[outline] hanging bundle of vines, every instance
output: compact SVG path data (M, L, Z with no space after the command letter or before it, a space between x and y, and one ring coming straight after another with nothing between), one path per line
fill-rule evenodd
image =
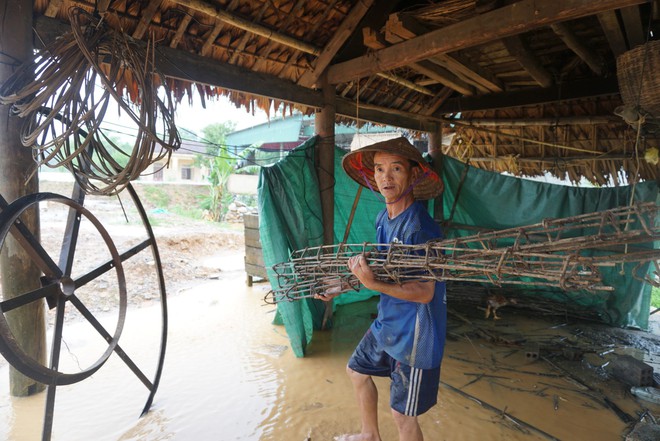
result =
M37 166L45 165L52 168L65 167L72 172L76 180L88 194L116 194L154 163L167 165L173 150L177 149L181 142L174 120L174 102L168 87L159 87L165 84L165 79L154 67L154 46L142 44L119 32L107 27L104 21L79 8L70 8L69 14L72 30L50 44L31 61L22 65L0 89L0 104L11 105L12 113L25 119L21 133L21 142L32 149ZM120 112L124 112L136 126L135 142L132 149L123 148L100 127L112 100L116 101Z

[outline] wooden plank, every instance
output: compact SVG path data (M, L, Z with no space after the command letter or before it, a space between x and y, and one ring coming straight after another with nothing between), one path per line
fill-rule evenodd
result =
M648 0L577 0L551 1L523 0L455 24L428 33L373 53L330 66L328 70L328 81L332 84L344 83L347 78L353 79L372 75L378 72L390 70L430 57L474 46L498 39L520 34L544 26L559 22L583 17L614 9L648 2Z
M620 26L616 11L606 11L598 14L598 19L607 39L613 54L617 57L626 51L627 47L623 32Z
M520 64L525 70L541 87L546 88L551 86L554 82L551 74L545 69L540 61L527 46L520 36L514 36L503 39L502 41L507 50Z
M250 214L246 214L243 216L244 226L247 228L251 228L258 229L259 227L259 217L258 215Z
M356 3L353 8L337 29L328 43L323 49L315 63L314 70L305 72L299 80L298 85L305 87L311 87L316 85L320 77L339 50L348 39L354 32L358 24L373 4L373 0L363 0Z
M267 271L264 266L254 265L246 262L245 267L245 272L250 275L256 276L262 278L267 278Z
M258 229L256 229L246 228L244 232L245 239L248 240L259 241L260 239L260 233Z
M263 253L261 248L246 247L245 254L246 262L257 265L264 265Z
M566 23L556 23L551 26L553 30L572 51L576 54L588 65L591 70L599 76L602 76L605 72L605 64L603 59L596 53L590 49L584 44L579 39Z
M151 22L159 7L163 0L151 0L145 9L141 11L141 17L138 25L132 35L133 38L137 39L141 39L147 31Z
M255 238L250 238L246 236L245 239L245 247L261 248L262 244L259 237Z

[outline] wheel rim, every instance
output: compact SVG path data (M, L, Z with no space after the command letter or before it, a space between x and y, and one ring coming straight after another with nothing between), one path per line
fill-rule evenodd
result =
M87 209L70 198L51 193L36 193L19 198L3 210L0 217L0 250L3 247L8 234L12 234L27 252L31 259L43 274L41 288L0 301L0 352L19 372L39 382L50 385L66 385L81 381L93 374L104 364L116 348L124 326L127 306L126 282L121 258L109 234L97 218ZM72 252L60 259L60 265L56 264L46 251L22 225L20 217L26 210L41 202L63 204L75 213L74 231L70 239L77 240L77 228L83 218L88 219L102 239L111 257L108 261L83 275L74 279L70 276ZM49 360L51 366L45 366L24 352L14 337L9 325L6 314L15 309L45 299L49 306L56 309L56 314ZM65 310L68 304L74 306L106 341L107 346L99 358L76 373L67 373L59 370L59 363ZM115 273L119 298L117 320L114 331L109 332L76 295L76 290L98 277L111 271Z

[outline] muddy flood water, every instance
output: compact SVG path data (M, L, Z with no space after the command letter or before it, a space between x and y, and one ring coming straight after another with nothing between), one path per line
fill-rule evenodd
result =
M77 384L57 387L52 439L62 441L95 440L102 441L219 440L326 441L343 434L359 431L357 407L343 366L371 321L376 302L370 301L341 307L336 311L333 331L316 332L307 357L295 358L283 327L273 325L274 307L262 303L268 283L245 284L242 253L224 258L222 277L204 281L169 298L169 338L162 379L150 411L140 419L139 415L149 393L115 354L96 374ZM660 346L652 344L643 350L602 342L582 341L594 349L578 362L552 355L536 358L528 355L519 338L544 343L568 341L578 343L592 332L587 325L529 316L521 310L501 308L499 322L483 319L483 310L450 315L448 344L442 370L439 404L419 419L427 440L622 440L645 409L660 417L660 407L632 396L628 387L603 375L603 366L615 356L628 352L660 370ZM8 364L0 358L0 440L24 441L41 439L46 393L27 398L12 398L8 392ZM120 343L139 363L155 364L160 328L159 305L130 309ZM63 363L81 364L85 362L86 334L70 323L68 346L63 352ZM397 440L396 432L389 410L387 380L377 380L380 396L380 417L383 440Z

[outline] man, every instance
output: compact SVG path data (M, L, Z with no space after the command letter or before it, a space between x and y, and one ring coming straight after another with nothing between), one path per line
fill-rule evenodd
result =
M347 371L353 385L361 415L362 433L344 436L341 440L356 441L381 440L378 426L377 409L378 392L371 376L387 376L391 377L390 396L390 407L401 441L424 440L417 417L430 409L437 401L441 359L444 351L446 316L445 282L427 281L409 281L398 284L376 279L365 255L357 255L348 259L348 267L366 288L380 292L378 314L348 362ZM424 206L415 199L434 199L442 190L442 183L437 175L429 168L419 152L403 137L370 145L347 154L341 162L347 174L361 185L379 191L387 206L378 216L376 222L377 232L376 243L420 244L441 236L440 228L429 215ZM334 286L316 298L331 300L342 292L341 286Z

